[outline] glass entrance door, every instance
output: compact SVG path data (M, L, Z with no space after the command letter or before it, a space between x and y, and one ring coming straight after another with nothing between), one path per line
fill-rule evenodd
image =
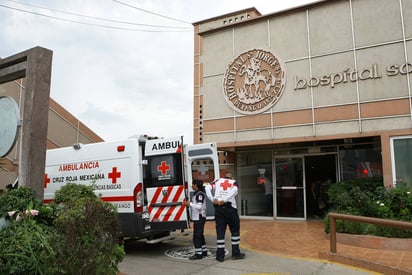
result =
M304 173L303 157L275 157L275 180L276 202L276 214L277 218L305 219L305 218Z

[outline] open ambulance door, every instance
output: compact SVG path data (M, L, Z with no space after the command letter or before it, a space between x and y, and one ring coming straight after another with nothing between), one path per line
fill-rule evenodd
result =
M189 228L189 217L183 202L186 196L184 168L183 137L152 139L146 141L145 148L145 160L147 161L146 172L146 177L144 181L149 217L150 228L155 231L182 230Z
M185 149L186 153L186 166L187 174L188 188L190 192L190 200L195 192L192 189L192 180L202 180L205 185L211 182L220 177L219 163L218 158L217 147L216 143L205 143L203 144L187 145ZM207 204L207 220L214 220L214 207L210 200L206 198Z

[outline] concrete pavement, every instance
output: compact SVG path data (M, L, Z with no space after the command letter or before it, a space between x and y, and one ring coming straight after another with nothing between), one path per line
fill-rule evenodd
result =
M230 239L226 238L227 251L227 255L224 262L220 263L214 259L213 255L205 259L192 261L187 258L194 252L192 246L192 235L179 237L174 240L157 244L147 244L143 242L135 242L126 246L126 257L120 265L120 270L123 274L132 275L153 275L157 274L184 275L204 275L208 274L223 275L318 275L345 275L349 274L353 275L380 274L374 272L350 266L343 265L321 260L309 259L275 255L248 247L248 249L242 248L242 252L246 253L246 258L241 260L231 260L230 255ZM216 241L214 234L207 233L206 238L206 242L212 251ZM181 257L172 257L165 252L175 250L180 251Z

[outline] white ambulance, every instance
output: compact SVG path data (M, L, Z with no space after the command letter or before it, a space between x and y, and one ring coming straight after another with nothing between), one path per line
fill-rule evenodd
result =
M183 137L167 138L157 138L145 136L139 136L116 142L104 142L88 144L76 144L70 147L47 150L44 188L44 203L53 201L55 192L65 184L72 183L92 185L95 192L103 201L113 203L117 208L123 238L147 239L147 242L152 243L174 238L177 233L185 233L190 226L188 209L181 203L190 197L188 186L192 179L202 177L207 181L211 181L219 176L218 158L216 144L212 143L187 146L183 146Z

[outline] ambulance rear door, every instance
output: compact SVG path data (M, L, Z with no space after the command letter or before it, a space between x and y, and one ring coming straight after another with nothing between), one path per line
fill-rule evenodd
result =
M218 178L220 178L220 174L218 156L217 147L216 143L206 143L202 144L189 145L185 147L186 155L187 179L190 192L190 198L193 196L194 192L191 188L193 180L202 180L205 185L213 181ZM214 207L212 203L207 198L207 219L210 220L214 219Z
M149 216L151 229L160 231L165 230L189 229L189 217L183 202L186 196L184 169L183 154L183 137L175 137L173 138L152 139L146 141L145 148L145 159L147 160L146 177L144 183L146 191Z

